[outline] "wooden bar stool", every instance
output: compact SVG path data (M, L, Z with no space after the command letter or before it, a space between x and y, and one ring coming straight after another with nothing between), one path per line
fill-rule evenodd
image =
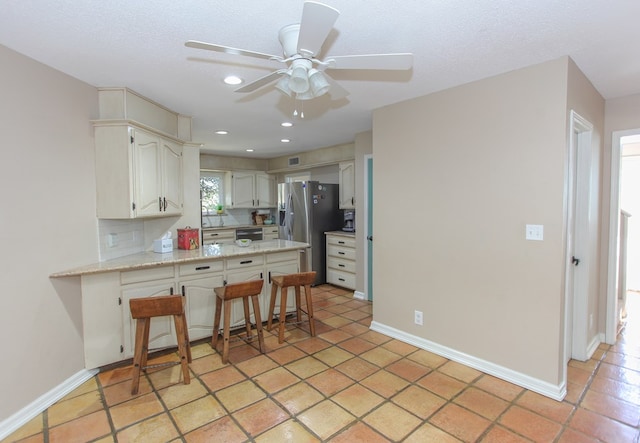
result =
M190 384L190 378L188 365L192 360L186 318L184 310L184 298L179 295L159 296L129 299L131 317L137 320L136 327L135 347L133 363L133 373L131 394L134 395L138 393L140 374L141 370L158 367L181 364L184 384ZM152 317L173 316L176 332L180 361L147 366L150 323Z
M286 315L287 295L289 287L294 287L295 291L296 317L296 323L302 322L301 315L303 312L307 315L309 323L311 336L315 336L315 321L313 313L313 309L311 293L311 284L315 281L316 275L316 271L307 272L271 277L272 286L267 327L268 332L272 327L272 322L278 288L280 288L281 299L280 302L279 325L279 330L278 339L281 344L284 340L284 332ZM305 289L306 311L301 309L301 289L302 285Z
M226 364L228 361L230 328L232 301L242 297L244 310L245 326L247 335L246 338L240 338L248 342L252 340L252 327L250 319L249 304L249 297L252 301L260 352L264 354L264 342L261 317L258 297L262 291L264 280L253 280L224 286L213 289L216 295L216 309L214 321L212 341L212 347L216 349L219 335L220 319L222 312L222 306L224 301L223 351L222 356L222 362Z

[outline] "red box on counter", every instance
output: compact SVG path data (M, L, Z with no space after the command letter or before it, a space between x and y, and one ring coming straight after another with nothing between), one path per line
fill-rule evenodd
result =
M198 249L200 241L199 229L192 229L188 226L184 229L177 229L178 238L177 240L178 248L188 250L194 249Z

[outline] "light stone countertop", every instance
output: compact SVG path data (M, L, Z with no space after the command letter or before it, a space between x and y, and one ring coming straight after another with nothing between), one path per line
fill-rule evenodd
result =
M181 263L185 263L227 258L238 256L265 253L270 253L304 249L308 248L310 244L285 240L266 240L253 242L249 246L241 247L234 244L214 245L205 245L193 250L186 250L176 249L168 253L157 253L150 251L92 264L51 274L49 278L73 277L85 275L109 272L134 270Z

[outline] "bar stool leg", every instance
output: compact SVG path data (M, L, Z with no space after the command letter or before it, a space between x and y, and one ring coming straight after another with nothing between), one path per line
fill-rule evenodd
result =
M268 314L267 325L267 330L271 332L272 326L272 322L274 314L275 305L277 294L278 287L276 283L274 282L271 287L271 295Z
M232 300L224 300L224 322L223 345L223 350L222 361L225 365L228 361L229 348L230 330L231 308Z
M174 314L174 322L176 330L177 339L178 343L178 350L183 377L184 383L189 385L190 381L190 376L188 366L189 357L188 356L188 345L185 339L186 330L185 329L186 324L183 322L182 315L178 316Z
M148 335L144 334L149 330L146 328L146 324L150 319L139 318L136 323L136 328L135 349L133 362L132 385L131 393L134 395L138 393L141 370L145 365L142 361L147 352Z
M247 335L247 340L250 341L252 337L252 330L251 326L250 317L249 302L247 297L243 297L243 304L245 323L245 327Z
M305 295L307 314L309 322L310 328L310 332L311 336L315 336L315 323L311 293L311 286L306 284L304 288L305 290Z
M295 295L296 313L296 320L299 324L302 320L301 309L301 290L299 285L294 286L295 291Z
M265 352L263 332L262 325L262 321L260 315L260 310L258 296L251 296L253 307L254 313L259 344L259 349L261 353Z
M280 301L279 327L279 333L278 335L279 343L282 343L284 340L284 335L286 316L286 309L287 301L288 287L282 286L280 289L281 300Z
M214 318L214 322L212 338L212 349L216 350L219 337L219 331L220 323L222 312L222 300L218 297L216 297L216 310Z
M184 332L184 336L186 347L187 359L188 363L192 363L192 355L191 351L189 334L188 327L186 319L186 315L183 311L183 313L180 317L181 322L182 321Z

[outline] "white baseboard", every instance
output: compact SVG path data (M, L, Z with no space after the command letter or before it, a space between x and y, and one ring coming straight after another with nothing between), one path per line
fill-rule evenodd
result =
M356 299L363 300L367 300L367 299L364 293L360 291L354 291L354 293L353 297Z
M510 369L438 344L430 341L407 333L380 323L373 321L370 327L373 330L428 351L494 376L558 401L560 401L566 396L566 384L555 385L518 372Z
M84 369L75 374L60 384L38 398L0 423L0 441L6 438L32 419L69 393L78 387L98 373L98 369L94 369L88 370Z

